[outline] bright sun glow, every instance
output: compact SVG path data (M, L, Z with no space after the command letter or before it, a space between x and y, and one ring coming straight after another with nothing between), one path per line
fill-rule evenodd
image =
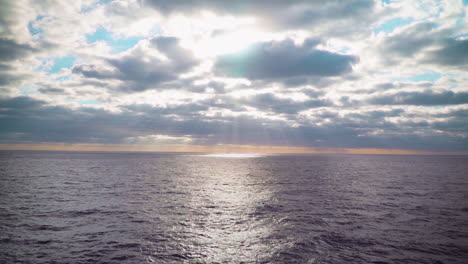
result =
M174 32L183 39L182 44L185 48L192 50L196 56L202 59L215 57L219 55L238 51L255 42L262 40L266 38L264 31L258 28L256 18L252 17L238 17L221 15L217 15L211 12L206 11L202 11L199 16L190 19L186 17L178 15L172 17L167 28L169 31Z
M194 43L193 50L197 57L204 58L214 57L223 54L233 53L241 50L258 41L262 38L262 33L251 30L244 30L240 31L225 33L220 33L220 35L210 38L204 39L196 43Z

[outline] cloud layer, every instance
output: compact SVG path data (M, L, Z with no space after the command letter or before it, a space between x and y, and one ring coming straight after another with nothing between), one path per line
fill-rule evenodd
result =
M142 146L153 146L155 150L170 146L221 146L225 145L276 146L315 148L376 148L432 151L468 151L468 6L461 0L425 1L381 1L375 0L329 1L262 1L116 0L112 1L84 0L68 4L53 0L40 3L32 0L0 1L0 144L102 144Z

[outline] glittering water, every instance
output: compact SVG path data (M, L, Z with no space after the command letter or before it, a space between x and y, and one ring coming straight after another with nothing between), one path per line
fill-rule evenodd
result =
M13 152L0 152L0 263L276 263L467 263L468 253L468 157L456 156L349 156L345 155L307 156L269 156L239 155L209 156L196 154Z

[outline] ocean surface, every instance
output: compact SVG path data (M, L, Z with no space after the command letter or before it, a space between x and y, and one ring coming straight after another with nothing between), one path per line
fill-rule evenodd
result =
M106 153L2 151L0 155L0 263L440 263L468 263L468 156L302 155L216 155L161 153Z

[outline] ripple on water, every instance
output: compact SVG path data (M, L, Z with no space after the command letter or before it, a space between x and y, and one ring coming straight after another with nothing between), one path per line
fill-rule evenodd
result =
M251 263L465 263L468 258L468 208L465 201L468 196L468 157L397 156L352 156L340 155L292 156L248 154L220 154L210 155L146 153L39 153L22 152L20 160L11 155L0 155L0 164L7 162L9 166L0 166L0 263Z

